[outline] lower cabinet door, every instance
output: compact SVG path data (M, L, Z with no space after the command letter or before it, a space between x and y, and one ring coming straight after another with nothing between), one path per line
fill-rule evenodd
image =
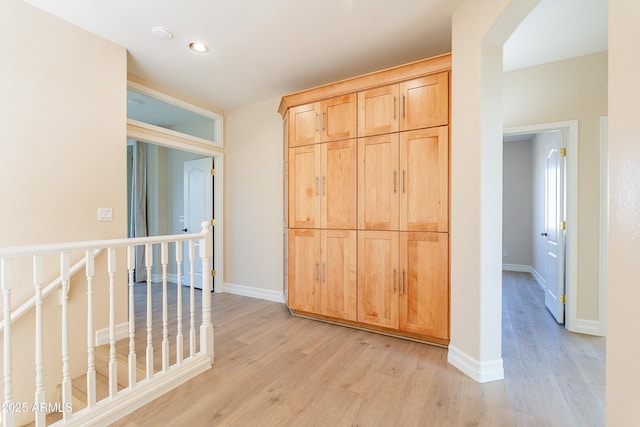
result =
M288 304L291 309L312 313L320 313L321 305L320 282L320 261L319 257L320 251L320 230L304 229L289 229L289 239L288 243L289 249L288 278Z
M447 339L449 338L449 308L448 233L419 232L400 232L400 251L401 279L399 300L400 304L399 322L401 330L413 333Z
M358 231L358 314L357 318L359 322L390 328L398 329L398 287L400 278L398 268L398 232L392 231Z
M335 318L356 321L356 287L357 277L356 273L357 265L356 251L357 247L356 231L350 230L322 230L321 257L321 274L322 314Z

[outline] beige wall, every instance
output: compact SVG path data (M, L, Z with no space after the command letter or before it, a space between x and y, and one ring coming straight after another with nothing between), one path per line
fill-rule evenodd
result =
M624 427L640 425L640 406L637 401L640 394L640 341L637 336L640 329L640 263L640 185L640 110L638 106L640 95L640 46L638 42L640 38L640 2L624 0L609 0L609 210L607 359L606 398L607 425Z
M502 243L503 255L503 264L509 264L523 266L531 266L533 262L532 250L533 224L533 186L531 140L506 142L503 147L503 239Z
M280 100L278 97L237 109L225 112L225 243L225 283L264 289L268 291L281 292L283 277L283 161L282 120L277 111Z
M126 50L55 18L18 0L3 0L0 18L0 55L3 59L0 69L0 112L2 118L0 170L0 246L6 246L126 237ZM57 396L55 388L61 377L60 350L60 307L56 291L44 303L45 312L52 315L45 323L45 374L47 402L54 402ZM33 335L32 319L27 316L14 324L14 344L26 353L13 356L14 371L33 372L33 339L23 339ZM86 361L85 322L72 322L72 349L82 349L81 357L73 357L75 376ZM86 292L81 275L72 281L70 318L85 319L83 308ZM12 301L17 306L34 294L27 262L23 267L28 275L15 283ZM15 402L31 402L33 398L33 382L15 376ZM97 298L106 299L106 275L102 256L99 262L103 277L96 281ZM105 304L96 304L96 328L107 327ZM114 221L97 222L98 207L113 207ZM126 293L118 293L120 303L117 319L126 320ZM50 281L57 273L52 270L58 262L53 260L47 264L46 276ZM117 283L126 283L121 262Z
M599 215L599 136L600 116L607 116L607 52L595 54L504 73L503 107L505 128L569 120L579 120L578 197L578 215L579 219L578 234L579 249L578 254L578 288L577 315L578 319L599 321L598 239Z

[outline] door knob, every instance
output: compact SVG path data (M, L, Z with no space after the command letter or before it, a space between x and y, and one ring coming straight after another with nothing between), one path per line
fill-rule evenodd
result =
M548 235L548 233L544 232L540 234L542 235L540 236L547 237Z
M186 232L189 230L186 228L184 228L180 231Z

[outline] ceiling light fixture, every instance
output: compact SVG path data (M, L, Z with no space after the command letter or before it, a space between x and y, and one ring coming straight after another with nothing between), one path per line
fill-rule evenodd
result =
M206 53L208 50L207 46L201 43L197 42L192 42L189 44L189 48L193 51L197 53Z
M152 28L152 33L157 37L163 40L170 40L173 38L173 34L170 31L163 27L160 26L156 26Z

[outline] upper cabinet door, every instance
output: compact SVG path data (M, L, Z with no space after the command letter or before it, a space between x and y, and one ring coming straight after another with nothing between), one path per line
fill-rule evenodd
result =
M401 103L401 115L400 130L410 130L444 125L448 125L448 113L449 109L448 98L449 89L448 86L448 72L441 73L415 79L400 83L400 90L402 98Z
M320 124L319 126L321 133L321 141L324 142L341 140L353 138L357 137L357 129L356 125L357 119L357 111L356 106L357 98L356 94L352 94L333 98L321 102L321 117L319 117Z
M399 153L398 147L399 137L398 133L388 134L358 139L358 228L369 230L397 230L399 211L398 207L399 193L399 163L398 159Z
M294 107L289 110L289 146L293 147L312 144L316 143L320 141L319 124L320 112L318 103L312 103Z
M321 144L322 150L322 170L320 187L321 199L321 227L333 229L355 229L357 224L357 213L356 209L357 195L357 139L351 139L344 141L340 141Z
M289 194L288 215L289 227L294 228L320 228L320 187L321 149L319 145L311 145L299 147L289 149Z
M400 133L400 175L399 179L400 207L400 230L411 231L431 231L444 232L448 231L449 175L448 155L449 151L448 136L448 125L439 127L430 128Z
M358 136L370 136L396 132L399 130L399 85L395 84L365 91L358 93Z

